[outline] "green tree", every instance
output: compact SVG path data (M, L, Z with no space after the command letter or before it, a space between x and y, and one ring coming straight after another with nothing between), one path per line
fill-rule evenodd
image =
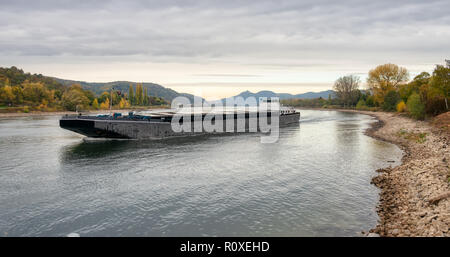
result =
M107 92L103 92L98 99L99 101L99 103L104 103L107 99L109 102L110 95L111 94Z
M443 97L445 101L446 108L448 111L448 99L450 96L450 64L448 64L447 67L438 64L433 72L433 76L431 82L431 86L439 92L439 94Z
M372 95L368 95L366 99L366 105L369 107L375 107L375 101L373 96Z
M135 101L134 91L133 86L134 85L130 84L128 95L128 102L132 105L134 105Z
M423 119L424 117L425 111L425 107L420 98L419 94L415 93L412 93L408 99L407 104L407 109L411 116L417 119Z
M149 105L149 99L150 101L148 94L148 92L147 88L144 88L144 92L143 105L145 106Z
M112 102L113 106L118 105L120 102L122 98L120 98L122 97L118 95L117 91L113 91L112 94Z
M409 96L414 92L419 93L422 86L430 83L430 78L431 78L430 74L426 72L423 72L418 75L410 82L406 84L403 84L399 86L399 93L402 99L406 102Z
M396 109L397 103L400 102L401 99L399 93L393 90L392 90L388 92L384 98L383 104L382 106L383 110L388 111L395 111Z
M357 104L356 107L358 109L362 109L367 106L365 101L362 99L360 99Z

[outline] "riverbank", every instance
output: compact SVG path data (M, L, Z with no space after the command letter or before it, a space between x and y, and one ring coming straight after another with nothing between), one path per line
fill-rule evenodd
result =
M449 135L448 131L435 127L429 122L414 120L395 113L361 111L351 110L339 110L337 111L355 112L369 115L379 119L371 128L367 130L366 134L375 138L393 143L401 147L405 153L402 159L402 164L398 166L376 170L379 174L372 179L372 183L381 189L380 200L377 210L379 217L379 224L369 232L383 236L450 236L450 171L449 167L450 153Z
M67 111L51 112L44 112L40 111L42 112L30 112L26 113L22 112L14 112L0 113L0 118L17 117L21 117L42 116L53 116L74 115L78 113L76 112ZM148 106L150 107L142 108L118 109L108 110L93 110L82 112L84 114L97 114L115 112L126 113L130 111L141 111L153 109L168 108L165 106Z

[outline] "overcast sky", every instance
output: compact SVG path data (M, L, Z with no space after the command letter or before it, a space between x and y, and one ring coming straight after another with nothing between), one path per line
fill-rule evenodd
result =
M269 1L258 0L176 1L165 0L155 1L67 1L63 0L45 1L0 0L0 66L18 66L26 71L69 79L91 81L104 81L125 80L153 82L172 87L176 90L193 92L195 88L202 88L207 97L226 96L245 90L269 89L278 92L298 93L308 91L318 91L330 88L334 80L343 75L354 74L364 77L368 70L380 64L391 62L408 68L413 74L423 70L431 71L434 65L450 58L450 1L403 1L395 0L359 1L307 0Z

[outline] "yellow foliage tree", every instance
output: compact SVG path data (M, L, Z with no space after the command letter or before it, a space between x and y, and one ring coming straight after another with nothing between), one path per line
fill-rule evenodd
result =
M0 101L2 101L9 104L12 104L15 98L15 96L13 92L13 88L10 86L8 85L1 88L0 89Z
M406 103L405 105L404 101L400 101L397 105L396 108L397 112L404 112L406 109Z
M80 108L84 108L90 105L90 100L85 95L82 91L75 89L71 89L67 91L62 95L62 106L67 110L75 111L76 110L80 111Z
M95 109L99 109L99 104L97 99L96 97L92 103L92 108Z
M137 84L136 89L136 104L138 105L142 105L143 103L144 96L143 93L143 89L142 84Z
M399 86L403 83L408 81L409 77L409 73L405 68L397 66L398 65L387 63L389 64L379 65L374 69L369 71L369 75L367 81L369 87L372 91L376 101L381 105L383 102L385 97L388 92L393 90L397 90Z
M43 99L41 103L40 108L44 109L48 107L48 101L44 99Z
M47 89L43 83L39 82L27 82L27 81L22 84L23 90L23 94L24 100L34 104L38 104L42 102L43 99L50 100L51 96L51 92Z
M110 102L108 98L102 103L101 102L100 108L103 109L109 109Z
M122 109L127 108L129 106L127 101L123 98L122 98L119 103L119 108Z

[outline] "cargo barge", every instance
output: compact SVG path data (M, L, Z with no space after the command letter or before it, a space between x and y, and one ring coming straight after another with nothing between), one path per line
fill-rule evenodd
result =
M120 113L116 113L105 115L96 115L88 116L80 114L63 116L59 121L60 127L93 138L111 138L134 139L158 139L177 136L185 136L208 133L251 132L261 132L260 120L263 116L270 124L272 121L272 116L275 112L267 112L243 110L224 111L218 114L215 112L214 117L222 118L223 128L216 131L209 131L203 128L195 128L196 120L202 122L211 117L211 112L203 112L181 113L171 109L158 111L135 113L130 111L127 116ZM293 109L283 108L276 112L278 124L280 127L292 124L298 124L300 119L300 113ZM179 124L188 123L192 127L186 131L174 131L172 124L175 118ZM251 126L256 124L257 128L252 129ZM230 122L234 125L229 126Z

